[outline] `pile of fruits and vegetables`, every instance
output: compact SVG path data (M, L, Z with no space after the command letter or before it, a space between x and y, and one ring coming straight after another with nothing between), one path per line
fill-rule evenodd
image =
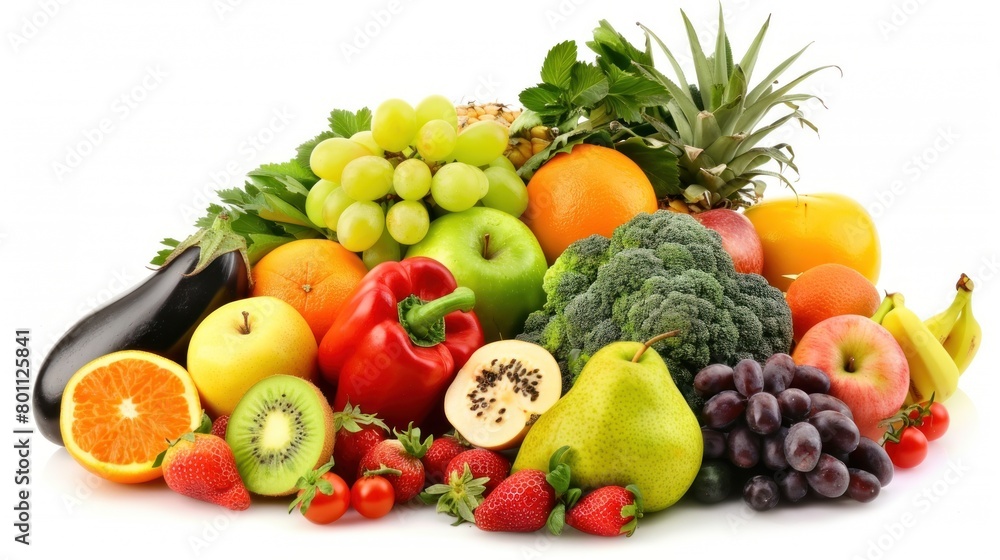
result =
M916 468L948 429L947 403L981 343L981 329L972 311L973 279L959 273L952 305L930 318L917 317L896 286L877 289L882 251L873 220L858 202L835 192L773 196L767 186L794 190L785 174L798 171L792 146L768 141L769 134L792 122L815 130L798 106L814 98L799 86L830 65L787 76L805 48L770 69L756 67L769 24L741 51L730 45L721 16L715 44L702 45L684 12L686 53L644 26L639 46L602 20L587 43L559 42L544 56L539 83L523 89L516 106L495 102L458 104L444 94L408 101L396 97L359 110L334 109L327 126L285 162L261 165L240 185L220 192L188 239L169 239L152 261L159 269L128 294L80 319L47 355L35 382L33 401L39 430L93 474L118 483L138 484L161 479L177 493L240 511L277 496L312 523L333 523L351 510L374 520L403 503L424 503L456 524L468 522L486 531L577 531L604 536L631 535L642 519L686 499L709 505L739 499L758 512L810 499L874 501L899 468Z

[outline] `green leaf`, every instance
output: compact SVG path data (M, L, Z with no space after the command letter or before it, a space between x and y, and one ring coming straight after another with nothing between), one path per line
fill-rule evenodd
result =
M534 87L528 88L522 91L519 96L519 100L524 107L542 116L550 116L562 114L568 109L561 102L561 93L559 89L554 86L542 83Z
M238 214L234 209L231 213L235 214L235 218L232 222L233 231L247 238L252 234L266 234L275 232L275 224L264 219L257 215L240 210Z
M739 65L744 70L747 80L751 76L757 60L761 46L769 26L771 16L769 15L763 26L761 28L740 62Z
M316 487L319 492L325 495L332 495L334 491L333 485L329 481L324 478L320 478L316 483Z
M752 105L748 104L745 112L736 125L738 130L751 130L764 116L772 107L785 102L785 97L788 92L800 83L814 74L820 71L831 68L840 68L834 65L826 65L808 71L787 83L782 87L754 100ZM795 99L801 99L801 95L797 95Z
M546 524L547 529L554 535L560 535L565 525L566 506L562 503L558 503L550 513L547 519Z
M625 37L611 26L607 20L600 20L599 27L593 30L594 40L586 43L590 48L608 63L622 70L630 70L633 63L652 64L652 58L648 48L641 50L632 45Z
M325 139L337 137L335 133L329 130L325 130L313 138L303 143L296 148L296 155L295 160L298 165L311 172L311 168L309 164L310 156L314 147Z
M657 198L663 198L667 196L680 196L682 192L680 188L676 154L665 144L658 146L651 146L649 141L641 138L632 138L615 144L615 149L627 156L641 168L652 184Z
M318 181L318 177L314 175L308 166L302 166L296 158L283 163L277 164L263 164L247 175L266 173L275 176L286 176L293 179L308 189Z
M774 84L778 77L800 57L810 45L807 45L800 50L786 59L773 69L769 75L763 80L748 94L746 102L747 106L754 104L763 95L768 92L770 87ZM747 72L748 79L751 74Z
M693 25L682 9L681 14L684 22L695 67L702 103L705 108L711 110L711 94L713 82L712 77L712 67L702 49L696 32Z
M563 90L569 89L573 70L577 57L577 44L573 41L564 41L551 48L544 59L541 71L541 78L544 83L549 84Z
M355 113L341 109L334 109L331 113L329 119L330 129L335 136L349 138L358 132L370 130L372 113L366 106Z
M614 70L609 76L611 80L606 100L610 108L611 113L630 123L642 122L642 109L646 107L664 105L669 102L670 98L664 85L643 76L629 74Z
M511 124L509 132L510 136L514 136L525 130L529 130L534 127L544 124L540 115L536 112L529 109L524 109L518 117Z
M519 175L527 183L536 170L544 163L557 154L570 152L575 145L582 143L589 143L609 147L613 145L610 133L605 130L592 131L594 130L577 129L559 135L544 149L527 160L518 170Z
M212 421L210 417L203 411L201 421L198 427L195 429L195 433L207 434L212 432Z
M278 174L258 168L248 174L252 181L260 185L255 179L269 179L261 183L267 187L260 190L267 192L271 192L287 200L286 193L304 197L308 196L309 189L296 179L288 175ZM302 200L303 207L304 209L304 200Z
M227 204L238 205L244 204L246 202L250 199L245 190L234 187L217 191L217 195L223 203ZM211 213L212 208L208 209ZM220 210L221 210L221 207L216 207Z
M311 223L303 212L274 194L270 193L262 193L259 197L255 199L254 204L260 217L273 221L288 223L309 227L313 227Z
M216 217L211 227L203 228L180 243L163 259L163 266L167 265L175 258L191 247L199 246L199 258L195 268L187 275L192 276L200 272L221 255L235 251L241 254L246 265L248 276L250 272L250 264L247 256L245 239L231 230L231 214L222 211Z
M713 114L709 112L700 112L694 123L694 145L700 147L709 146L721 136L722 132Z
M160 250L154 258L150 262L151 265L157 266L161 266L181 241L171 238L165 238L160 243L168 248Z
M677 78L678 82L683 89L682 97L689 98L689 84L680 65L672 53L661 39L647 27L639 23L639 25L647 35L647 41L650 36L655 40L670 63L674 71ZM652 67L652 60L648 63L643 64L643 66ZM672 91L671 94L677 97Z
M717 101L712 106L710 110L714 111L724 100L722 93L725 85L729 82L728 69L731 65L729 57L728 39L725 30L725 25L722 6L720 2L718 16L718 27L714 57L713 82L714 87L720 94Z
M603 72L596 66L584 63L577 63L573 68L570 92L570 102L576 105L586 107L593 107L609 93L609 83Z
M686 86L682 89L656 70L655 68L638 65L637 67L643 75L655 80L661 84L671 97L670 103L675 103L681 111L683 118L679 119L675 116L675 121L682 120L686 122L686 124L693 123L700 111L698 107L690 97L689 91ZM681 137L691 138L690 133ZM671 115L676 114L671 109Z
M274 249L293 240L292 237L263 234L251 234L248 236L250 242L247 249L249 260L252 265L259 261L261 258Z

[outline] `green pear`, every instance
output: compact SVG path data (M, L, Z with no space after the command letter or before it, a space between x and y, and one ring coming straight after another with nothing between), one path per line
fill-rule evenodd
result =
M648 346L669 333L645 343L615 342L601 349L590 358L571 389L531 427L523 441L512 469L545 469L553 452L563 446L571 447L565 459L570 468L573 485L585 490L610 485L637 485L642 494L646 511L659 511L672 505L685 494L699 471L703 454L703 440L699 422L674 384L667 367L658 353Z

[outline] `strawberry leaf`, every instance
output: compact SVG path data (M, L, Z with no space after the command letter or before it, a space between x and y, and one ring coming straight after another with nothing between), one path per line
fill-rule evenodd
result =
M195 433L199 433L206 434L211 433L212 427L212 421L210 417L203 411L201 422L198 428L196 428Z
M403 445L405 451L413 457L419 459L423 457L433 442L433 435L429 435L422 443L420 440L420 431L419 427L414 427L411 421L406 431L401 433L397 430L393 430L394 435Z
M565 525L566 505L558 502L549 515L546 522L546 526L553 535L560 535Z
M344 429L351 433L355 433L361 430L363 426L372 425L377 426L388 432L389 428L383 421L374 414L368 414L362 413L360 406L353 406L348 402L343 411L334 413L334 430L337 432Z

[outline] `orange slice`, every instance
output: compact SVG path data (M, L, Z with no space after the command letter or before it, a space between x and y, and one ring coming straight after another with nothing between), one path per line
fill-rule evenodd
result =
M96 359L85 365L71 377L65 388L61 404L60 427L65 447L72 457L89 471L108 480L125 483L145 482L161 476L161 468L152 466L157 455L166 448L168 439L174 439L197 428L201 422L202 410L196 387L187 371L175 362L148 352L130 350L112 353Z

